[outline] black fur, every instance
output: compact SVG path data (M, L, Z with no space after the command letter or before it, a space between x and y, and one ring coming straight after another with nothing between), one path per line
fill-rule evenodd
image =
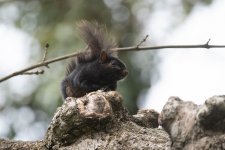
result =
M106 37L104 30L101 26L96 23L92 24L86 21L82 21L78 26L80 34L84 41L87 43L88 47L86 51L81 53L75 58L71 62L68 66L66 75L65 79L61 82L61 89L64 100L67 97L81 97L90 92L95 91L100 89L107 91L112 90L116 90L117 85L117 81L122 79L127 76L128 72L125 66L119 59L112 55L111 48L115 47L114 42Z

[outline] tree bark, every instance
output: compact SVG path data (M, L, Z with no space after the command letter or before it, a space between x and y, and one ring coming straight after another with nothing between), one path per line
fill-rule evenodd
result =
M127 111L122 104L122 98L119 93L114 91L106 92L98 91L90 93L83 97L79 98L73 98L71 97L67 98L63 105L58 108L52 120L46 133L45 139L41 141L28 142L24 141L20 141L0 140L0 149L50 149L73 150L80 149L78 150L96 149L100 150L113 149L156 149L160 150L164 149L169 142L168 134L162 129L158 129L158 118L159 114L153 110L140 110L135 116L128 115Z
M15 141L3 139L0 139L0 150L19 150L17 149L22 150L43 150L48 149L45 146L46 144L44 140L40 141Z
M177 97L171 97L165 105L161 113L159 118L159 122L170 136L172 143L170 150L188 150L192 149L205 150L225 150L225 96L213 96L205 101L205 104L201 105L197 105L190 101L184 101Z
M168 141L168 136L162 129L152 128L150 127L158 127L158 113L152 110L146 110L140 111L137 115L133 116L128 115L126 110L122 104L122 97L118 93L113 91L109 92L96 91L98 92L93 92L81 98L67 98L67 99L61 108L59 108L52 121L49 127L46 135L47 145L48 148L57 149L117 149L164 149L165 145Z
M89 150L124 149L149 149L160 150L164 149L171 150L188 150L193 149L206 150L221 150L225 149L225 96L214 96L210 98L202 105L197 105L190 101L184 101L177 97L171 97L165 105L160 115L155 110L140 110L137 114L132 116L128 114L122 103L122 98L119 93L113 91L107 92L97 91L88 94L80 98L67 98L63 105L58 108L50 124L45 137L43 140L30 142L22 141L15 141L0 139L0 149L20 149L24 150L29 149L39 149L43 150L48 149L73 150L83 150L91 149ZM163 127L163 129L157 128L159 124Z

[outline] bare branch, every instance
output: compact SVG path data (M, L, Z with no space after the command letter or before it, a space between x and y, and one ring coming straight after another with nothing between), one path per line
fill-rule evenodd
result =
M38 71L30 72L26 72L19 74L22 75L35 75L33 74L37 75L44 74L44 70L39 70L41 71L36 70Z
M214 48L225 48L225 45L210 45L206 43L206 44L190 45L173 45L157 46L144 46L138 47L138 48L137 50L137 46L128 47L120 48L115 48L111 50L117 52L133 51L148 50L152 50L167 49L172 49L170 48L178 49L176 48L180 49L193 48L207 48L205 49Z
M166 49L177 48L181 49L192 48L207 48L205 49L214 48L225 48L225 45L209 45L209 40L206 44L192 45L174 45L156 46L139 46L139 45L131 47L117 48L112 49L112 51L117 52L135 51L146 50L153 50ZM55 62L70 58L78 55L78 53L73 53L59 57L48 60L46 60L43 62L38 63L34 65L30 66L26 68L10 74L2 78L0 78L0 82L2 82L11 78L15 76L23 74L28 71L32 70L39 67L48 65ZM141 42L138 44L142 43L144 42ZM146 37L145 39L147 39Z
M32 70L39 67L44 66L45 66L54 62L55 62L66 59L73 57L79 54L77 53L73 53L59 57L48 60L44 61L46 62L41 62L34 65L28 67L24 69L17 71L6 76L0 79L0 82L2 82L11 78L15 76L23 74L23 73L28 71L31 70Z

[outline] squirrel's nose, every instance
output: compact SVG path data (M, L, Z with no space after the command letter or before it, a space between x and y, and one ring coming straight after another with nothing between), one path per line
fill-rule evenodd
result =
M128 74L128 69L127 71L126 69L122 71L122 74L125 78Z

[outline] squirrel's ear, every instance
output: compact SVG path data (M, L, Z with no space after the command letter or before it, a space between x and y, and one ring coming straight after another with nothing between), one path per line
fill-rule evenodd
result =
M104 62L108 60L108 55L105 51L101 51L100 55L100 59Z

